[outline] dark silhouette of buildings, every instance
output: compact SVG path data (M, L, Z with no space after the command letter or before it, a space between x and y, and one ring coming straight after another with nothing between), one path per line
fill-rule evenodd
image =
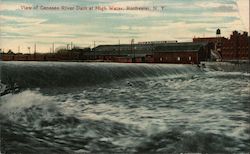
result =
M193 42L203 42L210 43L211 45L211 49L216 52L218 53L221 58L222 61L239 60L249 60L250 58L250 50L249 46L250 42L250 37L247 32L243 32L242 34L236 31L234 31L230 37L231 38L219 37L213 37L197 38L193 38Z
M246 60L250 59L250 53L249 55L250 50L249 46L250 42L250 37L249 37L247 32L243 32L243 34L238 33L240 32L234 31L230 38L223 41L223 45L222 45L220 54L221 54L223 60Z
M56 52L50 53L40 53L34 52L34 54L16 54L12 52L5 53L1 53L1 59L5 61L93 61L110 62L133 63L163 63L186 64L198 64L202 61L207 61L212 59L211 54L217 54L220 60L228 61L229 60L249 60L249 50L250 38L247 32L241 34L236 31L235 30L229 39L220 36L220 31L218 28L216 37L193 38L193 42L182 42L180 43L176 41L164 41L142 42L134 44L134 42L130 44L102 45L92 48L82 48L76 47L69 49L61 49Z

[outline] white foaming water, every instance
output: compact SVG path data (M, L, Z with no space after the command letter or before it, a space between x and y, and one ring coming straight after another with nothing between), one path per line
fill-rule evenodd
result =
M40 121L52 118L52 112L49 111L54 111L58 110L54 103L55 101L55 97L51 96L46 96L37 91L27 90L24 91L14 95L10 94L1 97L0 102L1 106L0 111L1 114L7 117L8 117L8 119L18 123L20 122L21 125L28 125L32 124L33 126L31 127L35 127L39 129L40 129L38 124ZM41 116L36 116L39 114ZM39 108L39 110L36 109Z
M248 112L238 110L237 105L241 105L237 97L243 96L249 99L248 92L250 92L243 89L249 87L248 79L243 82L240 80L220 78L220 76L241 75L244 77L248 77L248 74L231 73L219 72L217 73L207 73L208 78L204 76L194 76L186 75L171 77L152 78L143 82L146 84L140 89L132 86L139 82L137 79L134 83L127 85L120 85L122 88L117 87L100 89L100 88L96 91L85 91L81 96L86 103L84 107L72 100L74 102L66 102L62 104L65 111L65 113L74 114L79 118L97 120L103 121L108 120L123 123L129 125L133 125L143 131L145 131L150 134L162 131L180 125L181 128L183 125L190 131L200 131L209 132L217 134L225 134L232 137L245 139L249 138L249 135L243 133L247 127L247 123L244 121L231 119L231 117L243 118L248 116ZM91 100L91 96L103 96L101 99ZM227 107L229 102L232 106L231 110ZM91 101L98 101L93 105ZM219 76L219 79L214 79L215 76Z
M1 97L1 107L0 109L1 113L7 114L11 112L19 113L20 112L24 112L24 110L30 108L34 106L38 106L44 104L50 105L53 101L53 97L45 96L40 93L37 91L25 90L27 91L24 91L14 95L10 94Z
M249 90L250 86L248 73L232 72L214 72L208 71L201 73L172 73L172 75L163 75L156 77L145 76L136 78L127 78L107 84L87 87L79 87L75 89L68 88L66 93L59 91L55 93L45 92L38 90L27 90L17 94L11 94L1 97L0 110L3 115L14 123L26 126L34 135L32 141L36 139L54 147L63 147L68 152L90 152L110 150L109 152L124 152L125 149L129 152L160 152L213 152L243 152L248 150L249 130ZM202 144L200 149L192 151L193 146L198 146ZM174 149L182 148L180 151Z

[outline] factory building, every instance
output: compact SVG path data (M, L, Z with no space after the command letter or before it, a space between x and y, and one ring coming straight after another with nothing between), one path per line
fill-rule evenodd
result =
M143 62L148 62L151 60L147 61L146 61L146 57L150 57L147 55L152 55L153 53L154 45L152 44L123 44L119 45L103 45L97 46L97 47L92 49L92 53L93 51L97 60L111 61L118 62L129 62L127 63L134 62L139 62L137 63Z
M210 44L211 52L215 52L214 53L219 55L220 59L220 60L224 61L233 60L249 60L250 58L249 50L250 38L247 32L243 32L242 34L236 31L234 31L230 37L230 38L221 37L220 35L220 31L218 28L216 35L218 36L214 37L194 38L193 37L193 42L196 43L208 43Z
M154 62L159 63L172 63L191 64L198 64L201 62L199 61L205 60L208 55L205 54L208 53L209 47L208 49L207 43L191 43L187 42L189 43L174 43L176 44L171 43L163 46L158 46L155 48L154 55Z
M164 63L187 64L197 64L201 61L206 60L208 56L209 50L208 43L194 43L190 42L184 43L178 43L176 42L168 43L143 43L133 44L111 45L100 45L93 49L93 51L97 60L109 61L120 62L126 62L145 63L143 62L150 63Z
M193 38L193 42L196 43L208 43L209 48L213 51L220 52L223 44L227 39L224 37L218 36L216 37L212 37L198 38L200 37L196 38ZM211 59L211 51L210 51L206 54L208 55L208 59L207 60Z
M231 35L229 39L228 39L223 42L221 52L220 52L223 59L224 60L249 60L250 58L250 50L249 46L250 42L250 37L249 37L247 32L243 32L242 34L236 31L234 31L232 35Z

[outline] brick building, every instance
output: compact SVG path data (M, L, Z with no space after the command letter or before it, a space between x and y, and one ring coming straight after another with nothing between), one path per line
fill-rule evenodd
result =
M208 43L200 43L186 42L180 43L174 42L168 43L158 43L134 44L112 45L101 45L93 49L93 52L95 52L95 56L97 60L109 61L122 62L131 62L144 63L142 62L151 63L165 63L188 64L197 64L205 60L209 57L209 48Z
M170 63L189 64L199 64L201 60L202 61L205 60L209 49L207 45L209 45L206 43L177 43L173 44L169 44L162 46L157 46L154 52L154 62L157 63Z
M250 58L249 50L250 38L247 32L243 32L242 34L236 31L234 31L230 37L231 38L219 37L221 36L215 37L195 38L193 38L193 42L196 43L200 42L209 43L212 50L213 51L217 52L220 56L222 61L223 59L224 61L229 60L249 60Z
M231 35L229 39L228 39L223 42L220 54L221 54L223 60L249 60L250 58L249 50L250 50L249 46L250 42L250 37L249 37L247 32L243 32L242 34L236 31L234 31L232 35Z

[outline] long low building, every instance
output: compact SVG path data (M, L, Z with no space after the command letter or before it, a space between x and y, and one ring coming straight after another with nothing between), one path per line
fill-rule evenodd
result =
M117 62L124 61L125 57L127 62L135 62L158 63L170 63L193 64L197 64L201 61L206 60L210 58L210 49L208 43L199 43L185 42L183 43L172 43L150 44L133 44L111 45L102 45L98 46L92 50L94 52L96 59L101 60L107 60L114 61L118 60Z

